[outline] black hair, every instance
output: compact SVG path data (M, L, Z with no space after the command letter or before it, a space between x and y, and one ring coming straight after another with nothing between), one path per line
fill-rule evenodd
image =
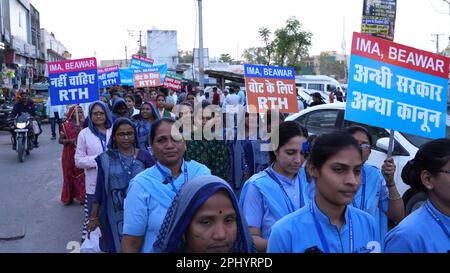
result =
M164 99L165 101L166 95L163 93L158 93L156 99L157 101L158 99L158 98L162 96Z
M371 135L367 129L361 126L355 126L357 125L349 127L346 130L346 132L352 135L358 132L362 132L362 133L366 134L367 137L371 146L373 145L373 140Z
M142 106L143 101L141 96L137 94L134 95L135 106L138 108L140 108L141 104Z
M320 169L328 159L340 152L341 150L350 146L356 149L361 157L362 159L362 153L360 149L359 145L356 139L351 136L348 132L342 131L334 131L330 133L323 134L315 138L312 145L311 152L309 157L309 161L315 168Z
M112 127L111 138L111 142L108 148L112 149L116 149L117 147L116 141L115 139L115 135L120 126L124 125L125 124L129 125L133 128L134 132L134 144L135 148L137 148L138 142L137 137L137 133L135 125L133 121L128 118L121 117L121 118L116 119Z
M450 139L436 139L425 144L419 149L414 158L407 163L403 169L401 176L404 182L413 188L426 191L426 189L422 183L421 179L421 175L422 171L427 170L433 175L437 175L440 170L447 164L450 159Z
M158 120L152 124L152 129L150 135L150 144L153 144L154 140L156 136L156 133L161 125L164 123L168 123L173 124L175 123L175 120L171 118L163 118Z
M134 104L135 102L135 97L133 95L129 94L127 94L124 98L124 99L128 98L133 101Z
M307 130L297 122L295 121L287 121L281 123L277 131L274 131L275 134L278 134L279 138L278 150L279 148L283 146L293 138L299 136L307 138L308 137ZM276 157L274 151L269 151L270 162L272 163L276 161Z

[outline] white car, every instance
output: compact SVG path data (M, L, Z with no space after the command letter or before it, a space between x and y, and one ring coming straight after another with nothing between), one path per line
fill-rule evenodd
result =
M346 120L344 118L346 104L339 101L338 103L326 104L308 108L286 118L286 121L296 121L306 128L310 134L319 135L337 129L343 129L354 125L358 125L366 128L372 136L373 144L372 151L368 163L380 168L387 156L387 149L389 141L390 130L368 125ZM395 141L393 156L397 169L395 176L396 185L398 190L402 196L405 204L405 212L408 214L421 206L426 199L426 193L412 189L402 181L401 174L402 170L408 161L414 157L420 147L431 139L399 132L395 131L394 137ZM449 138L449 133L450 119L447 115L447 133L446 137Z

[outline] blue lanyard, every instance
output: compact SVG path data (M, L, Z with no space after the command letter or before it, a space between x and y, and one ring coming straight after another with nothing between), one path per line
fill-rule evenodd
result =
M157 162L156 166L159 171L164 178L165 176L165 181L162 183L166 184L170 183L173 192L177 194L178 190L174 184L172 176L167 175L164 171L159 165ZM184 171L183 169L184 175L184 183L186 183L188 179L188 176L187 163L184 163Z
M296 210L294 205L292 201L286 191L277 177L271 171L266 169L265 171L278 185L281 189L285 197L289 202L289 205L288 203L290 213L294 212ZM300 180L300 175L297 175L298 178L299 188L300 208L304 206L304 202L303 198L301 185Z
M432 210L427 202L426 204L425 202L425 207L429 213L435 221L441 228L450 240L450 234L448 230L444 224L440 219Z
M319 235L325 253L330 253L329 246L320 224L317 218L313 209L312 201L311 200L310 207L310 212L312 213L314 220L316 229ZM349 226L349 239L350 253L355 253L354 248L354 236L352 219L350 213L348 214Z
M354 207L364 211L365 209L365 204L366 186L366 182L367 184L366 178L366 174L363 166L361 170L362 186L362 193L360 205L358 208L355 201L355 197L352 201L353 208Z
M134 165L135 161L135 149L136 148L132 147L132 154L130 158L131 158L131 163L129 167L123 160L122 157L125 157L118 151L117 151L119 156L119 160L122 168L127 174L128 178L128 180L131 180L132 176L132 166Z

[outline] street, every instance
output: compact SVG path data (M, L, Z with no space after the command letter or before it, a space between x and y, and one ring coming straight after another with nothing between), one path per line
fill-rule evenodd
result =
M43 132L39 138L40 147L31 151L31 155L26 157L25 163L19 163L17 153L11 149L10 133L1 131L0 135L0 253L10 252L29 253L67 253L72 251L66 249L67 245L74 245L77 251L77 243L71 241L79 241L81 237L83 218L83 207L76 202L69 206L64 206L60 200L62 185L62 178L61 159L62 147L57 140L51 140L50 124L42 124ZM25 235L22 239L12 240L1 240L10 237L19 235L24 231Z

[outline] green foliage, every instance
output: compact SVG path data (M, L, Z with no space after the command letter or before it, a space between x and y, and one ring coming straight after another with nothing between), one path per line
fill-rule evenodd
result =
M219 60L221 62L230 63L234 61L232 57L231 58L230 54L221 54Z
M244 59L249 63L256 63L268 65L273 65L295 67L298 71L300 68L300 62L308 53L311 42L312 33L303 30L302 25L296 17L292 17L287 20L285 26L273 32L273 39L271 39L272 33L268 28L263 27L259 29L258 33L261 40L264 44L264 47L255 47L244 50Z
M193 52L191 51L185 51L181 50L180 52L179 50L179 63L193 63Z

